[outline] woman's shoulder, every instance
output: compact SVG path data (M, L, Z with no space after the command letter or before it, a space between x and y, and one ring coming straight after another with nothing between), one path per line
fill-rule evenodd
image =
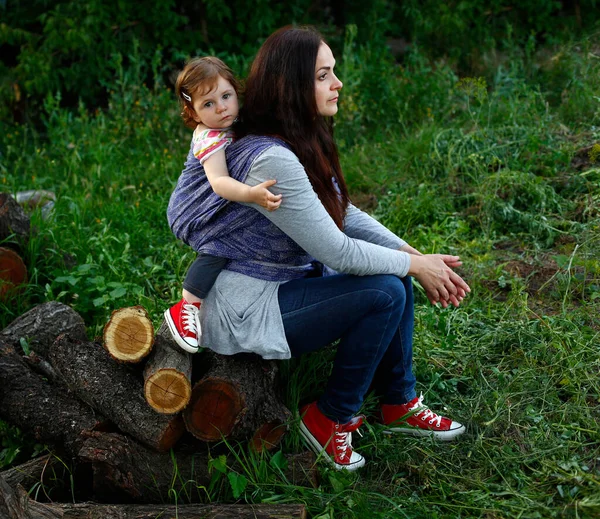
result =
M240 147L256 148L258 152L256 156L261 162L266 160L275 161L299 162L297 157L286 142L277 137L273 136L247 135L235 142Z
M285 150L289 151L294 156L295 156L291 151L289 144L280 138L275 136L263 135L256 135L250 134L236 140L237 147L246 147L259 149L261 155L265 153L277 153L278 151Z
M249 172L249 178L253 178L259 182L271 179L277 179L278 183L288 180L300 180L306 177L306 173L298 158L290 148L281 141L265 149L255 157Z

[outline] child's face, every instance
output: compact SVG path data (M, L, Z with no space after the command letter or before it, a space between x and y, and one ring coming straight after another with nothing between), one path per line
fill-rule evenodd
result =
M193 102L194 113L193 117L196 122L210 128L218 129L222 128L226 128L232 125L238 114L239 110L238 98L234 88L229 81L220 76L215 88L203 95L195 95Z

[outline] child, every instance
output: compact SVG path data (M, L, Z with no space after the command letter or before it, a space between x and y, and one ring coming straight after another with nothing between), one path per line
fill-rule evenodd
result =
M191 59L178 76L176 83L176 93L183 105L182 116L186 125L195 129L192 140L194 156L201 162L211 187L216 194L230 201L256 203L270 211L276 210L281 203L281 195L274 195L267 188L275 184L275 179L251 187L229 177L225 156L225 149L233 140L234 136L230 128L236 120L239 109L238 97L239 85L232 72L222 61L214 57ZM200 325L197 316L202 301L207 295L227 260L223 258L201 254L188 272L180 301L164 313L166 322L174 339L181 348L192 353L197 352L201 334Z

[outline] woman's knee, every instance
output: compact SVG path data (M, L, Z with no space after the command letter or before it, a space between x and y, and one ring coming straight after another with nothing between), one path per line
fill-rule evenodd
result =
M372 275L374 288L383 292L389 296L395 303L403 303L407 297L407 283L402 279L394 275L377 275L373 277Z

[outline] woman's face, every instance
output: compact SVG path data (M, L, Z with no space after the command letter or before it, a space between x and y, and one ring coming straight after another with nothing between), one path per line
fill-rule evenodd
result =
M321 43L316 60L315 75L315 95L318 114L324 116L332 116L336 114L338 110L338 103L339 91L343 85L334 73L335 59L329 46L325 43Z

